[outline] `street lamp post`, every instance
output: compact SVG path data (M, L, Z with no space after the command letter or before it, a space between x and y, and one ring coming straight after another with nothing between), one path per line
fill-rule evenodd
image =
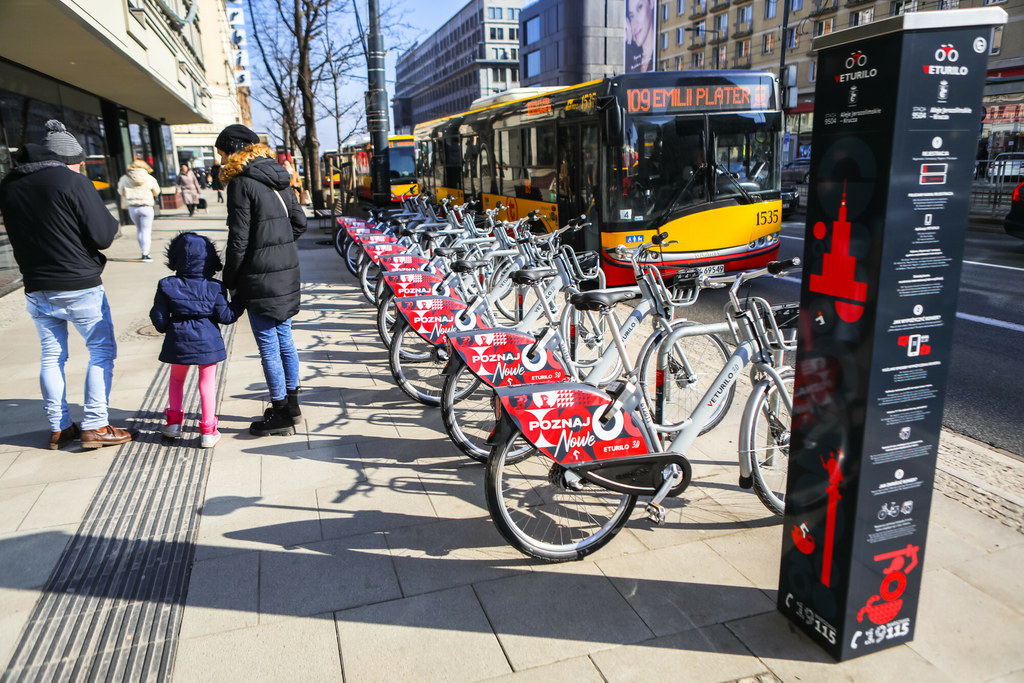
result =
M685 32L690 32L699 35L705 33L711 33L715 34L714 40L717 44L717 37L722 32L718 29L690 27L686 27L682 29ZM719 50L716 43L714 50L714 67L716 71L720 68L719 57Z

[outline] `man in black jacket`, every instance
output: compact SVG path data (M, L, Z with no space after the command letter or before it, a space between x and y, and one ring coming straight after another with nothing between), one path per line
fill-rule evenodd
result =
M44 403L51 430L49 449L58 449L78 437L85 449L121 444L133 439L129 432L109 425L107 408L116 349L113 326L101 276L106 259L101 252L112 244L119 225L104 205L91 182L79 172L84 156L82 147L58 120L47 121L43 145L27 144L19 151L19 165L0 182L0 210L24 283L27 308L36 325L42 347L40 380ZM86 374L84 412L81 429L71 419L67 403L64 365L67 359L67 326L70 321L84 338L90 356Z

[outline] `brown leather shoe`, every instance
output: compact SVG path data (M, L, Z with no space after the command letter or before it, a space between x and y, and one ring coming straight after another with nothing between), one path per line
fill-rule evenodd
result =
M133 435L128 431L107 425L107 426L94 430L81 430L81 446L85 449L93 449L106 446L117 445L129 442L133 439Z
M82 433L77 423L72 423L69 427L63 430L51 433L48 445L49 450L58 450L72 441L79 438Z

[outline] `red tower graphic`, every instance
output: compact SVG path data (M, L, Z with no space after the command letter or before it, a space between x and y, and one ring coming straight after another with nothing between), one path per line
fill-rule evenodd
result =
M810 274L809 291L836 297L835 306L836 312L843 321L850 323L858 321L864 311L864 306L859 303L867 300L867 284L855 279L856 258L850 255L850 244L851 224L847 219L845 183L838 216L832 225L831 249L823 257L821 275ZM820 240L825 238L827 229L826 223L818 221L813 228L814 237Z

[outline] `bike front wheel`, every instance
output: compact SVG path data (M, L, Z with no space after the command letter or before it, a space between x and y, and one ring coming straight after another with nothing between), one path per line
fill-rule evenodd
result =
M376 284L380 276L381 270L379 266L373 262L370 258L366 257L361 266L359 272L360 289L365 299L372 304L376 304L375 295Z
M504 538L514 547L525 554L552 562L577 560L603 547L618 533L627 521L636 503L636 496L612 492L578 477L534 448L517 431L494 447L488 460L485 484L486 501L492 520Z
M344 246L343 257L346 267L353 276L358 278L362 260L366 256L361 244L350 238L344 238L343 245ZM340 234L346 234L344 230L340 230Z
M658 422L667 427L679 427L695 410L728 360L730 355L724 343L717 335L711 334L677 338L668 353L667 366L663 376L660 415L658 409L658 356L667 335L662 331L658 331L660 338L650 345L641 361L639 379L646 397ZM701 434L708 432L720 423L727 413L735 394L735 383L732 383L701 430Z
M393 292L389 290L382 293L378 300L378 308L376 318L376 324L379 335L385 346L390 346L392 336L392 332L397 316L397 309L395 305L395 296Z
M745 425L754 490L759 499L773 514L781 516L784 512L789 460L792 416L782 396L783 391L792 396L794 381L793 372L782 374L783 386L773 381L759 385L748 400L747 421Z
M441 391L444 379L443 370L447 361L444 349L425 340L407 324L400 324L394 329L389 354L390 369L396 382L403 392L414 400L428 406L436 407L440 405Z

